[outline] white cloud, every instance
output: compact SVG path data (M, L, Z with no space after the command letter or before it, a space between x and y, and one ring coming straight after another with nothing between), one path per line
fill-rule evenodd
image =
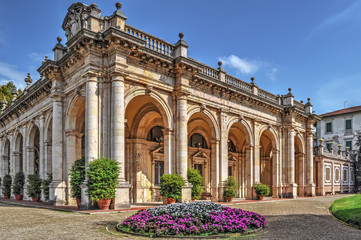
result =
M26 77L26 73L23 72L18 70L16 65L12 65L7 63L1 62L0 63L0 82L2 83L6 83L10 81L13 81L18 88L23 88L25 87L24 78Z
M227 67L228 66L234 69L238 72L242 74L250 74L254 73L258 71L260 67L260 63L258 61L250 60L244 58L242 59L237 56L233 55L229 55L231 56L220 58L219 58L223 63L223 65Z
M276 81L276 75L278 72L279 71L278 68L274 67L272 67L272 68L268 70L265 74L268 78L270 78L273 82Z

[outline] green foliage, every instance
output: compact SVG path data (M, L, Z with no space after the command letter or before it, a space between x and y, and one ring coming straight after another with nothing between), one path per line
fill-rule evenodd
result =
M101 199L111 199L115 197L115 189L118 183L119 169L117 161L111 159L105 158L100 158L89 163L89 167L87 171L88 185L88 192L89 196L93 201L97 201Z
M25 177L23 172L21 171L17 173L16 173L13 184L13 191L14 195L21 195L23 194L23 190L25 182Z
M161 196L162 196L166 198L173 198L177 200L178 201L180 201L182 196L182 188L185 184L184 180L180 175L176 174L165 174L161 177L160 182L161 190L160 192Z
M268 185L262 184L255 184L254 187L255 191L258 196L268 196L270 193L270 189Z
M237 193L238 184L233 176L229 176L226 181L225 186L224 192L223 195L225 197L236 197Z
M361 195L357 193L357 195L340 199L336 200L331 206L331 211L334 216L347 223L356 227L361 228Z
M85 159L83 158L76 160L73 164L70 170L71 181L70 179L72 197L76 199L81 199L81 184L84 182L86 174L85 165Z
M40 197L41 192L41 188L42 180L41 180L39 175L37 174L31 174L26 178L28 179L27 192L28 196L33 197Z
M49 193L50 185L52 181L52 174L50 173L51 174L47 174L47 178L42 180L42 188L45 200L48 201L49 199Z
M11 191L12 179L10 175L9 174L5 174L7 175L4 175L2 182L2 193L5 195L9 195L9 196L11 195Z
M3 98L4 96L8 104L12 101L13 97L12 91L15 90L18 92L18 96L22 94L22 92L21 90L16 88L16 87L12 81L11 81L4 85L0 85L0 102L4 99ZM2 104L0 103L0 108L2 108Z
M202 191L203 178L202 177L199 171L196 169L189 168L187 172L187 177L189 182L193 185L192 190L192 199L199 199L201 195Z

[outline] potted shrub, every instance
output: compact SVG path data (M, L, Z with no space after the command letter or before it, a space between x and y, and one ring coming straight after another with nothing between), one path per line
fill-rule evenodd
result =
M23 172L21 171L17 173L16 174L14 178L13 187L13 194L15 195L15 199L18 200L22 200L23 196L23 190L25 182L25 177Z
M9 199L11 194L11 190L12 180L11 176L9 174L5 174L7 175L4 175L2 182L2 192L4 196L5 199Z
M88 182L88 192L89 196L93 201L97 201L98 205L101 210L105 210L109 209L109 204L110 206L111 199L115 198L115 189L118 183L119 169L117 161L111 159L105 158L100 158L89 163L88 170L86 171Z
M47 178L42 180L42 189L44 197L44 198L47 202L49 199L49 193L50 185L52 181L52 174L50 173L51 174L47 174Z
M41 188L42 180L41 180L39 175L37 174L31 174L26 178L28 179L27 192L29 197L32 197L32 201L34 202L38 202L41 192Z
M203 179L199 171L196 169L189 168L187 172L187 176L188 180L192 185L192 193L191 191L192 197L192 201L196 201L195 200L200 198L202 191L202 187Z
M259 196L259 200L263 200L264 198L264 196L268 196L270 193L270 189L268 185L262 184L255 184L254 189L255 189L255 193Z
M76 199L78 209L79 207L80 209L81 197L81 184L84 182L86 173L85 168L85 160L86 159L83 158L76 160L73 164L70 170L70 174L71 180L70 179L71 189L71 194L74 199Z
M227 200L227 202L229 202L233 201L233 198L236 197L237 193L238 184L233 176L229 176L226 181L225 186L224 192L223 195Z
M181 200L182 194L182 188L185 184L184 180L180 175L176 174L165 174L161 177L160 182L160 195L167 199L167 203L169 204L174 203Z

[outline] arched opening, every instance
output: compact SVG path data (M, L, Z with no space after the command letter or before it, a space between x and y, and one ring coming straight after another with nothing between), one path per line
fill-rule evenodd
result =
M44 153L44 176L45 176L52 173L52 118L51 118L47 120L49 121L45 130L45 134Z
M10 174L11 170L10 163L10 143L9 139L6 139L4 146L4 152L3 150L4 154L3 158L4 164L4 174Z
M167 154L170 144L168 135L165 135L165 129L169 129L168 122L168 117L162 105L153 97L146 95L133 97L126 106L125 117L126 121L125 132L125 167L130 170L125 172L125 178L131 185L131 202L138 202L136 203L155 201L160 201L160 177L165 173L169 173L170 169Z
M14 163L14 173L16 173L20 171L24 171L25 173L23 166L24 168L23 157L23 137L21 133L18 133L15 139L15 149L13 153Z
M27 147L28 154L29 168L27 173L30 174L34 173L36 174L40 174L40 151L39 153L40 145L40 134L38 126L34 125L33 125L29 133L28 148Z
M305 179L304 170L305 169L304 162L305 164L304 156L305 158L304 147L301 138L298 134L297 136L295 136L294 146L295 152L295 182L297 185L297 195L300 196L304 196L304 183Z
M274 151L276 148L275 139L270 130L266 129L268 130L263 131L260 138L260 182L269 186L271 191L270 190L270 195L277 195L276 193L274 194L273 193L277 188L276 184L278 184L273 181L277 174L275 167L275 161L277 161L276 154Z
M216 138L215 128L210 118L203 112L196 112L189 118L188 123L188 167L196 169L200 172L203 178L203 187L204 195L202 196L211 195L212 198L217 197L217 184L218 184L216 176L212 177L211 174L213 168L216 175L217 167L211 164L215 162L214 158L216 158L217 151L215 141L211 141Z
M247 156L246 145L250 145L249 138L250 135L245 126L241 122L233 123L229 130L228 135L228 176L233 176L236 180L238 184L238 198L246 198L247 192L247 188L246 190L247 183L250 179L247 180L247 176L248 170L250 166L249 157L251 156Z

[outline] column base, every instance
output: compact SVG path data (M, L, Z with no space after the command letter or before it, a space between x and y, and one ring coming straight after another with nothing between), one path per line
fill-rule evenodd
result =
M25 182L23 190L23 200L33 200L28 196L27 191L27 182Z
M308 184L310 185L306 185L304 188L304 192L305 196L312 196L312 197L316 196L316 185L314 184Z
M81 203L79 209L81 210L85 210L96 209L95 203L91 200L87 192L88 186L87 188L87 183L86 181L81 184Z
M279 190L278 186L272 186L272 197L275 198L279 198L280 196L279 192L277 191Z
M130 189L131 185L127 182L125 181L121 181L118 185L115 190L116 194L115 198L114 209L128 209L131 207L130 200Z
M66 200L65 185L64 181L59 181L53 180L50 185L49 194L49 205L64 205L66 204Z
M253 194L253 187L251 186L247 186L246 191L246 200L252 200L254 195Z
M192 201L191 196L192 184L187 182L182 188L182 195L181 202L184 203L190 203Z
M293 183L294 184L290 184L286 187L286 191L285 194L287 198L297 198L297 184Z
M226 182L221 182L220 184L219 182L218 191L218 201L221 202L225 201L224 196L223 198L223 194L225 186L224 187L225 183Z
M211 196L212 194L211 201L214 202L218 202L218 193L217 189L219 189L215 186L214 185L211 189Z

